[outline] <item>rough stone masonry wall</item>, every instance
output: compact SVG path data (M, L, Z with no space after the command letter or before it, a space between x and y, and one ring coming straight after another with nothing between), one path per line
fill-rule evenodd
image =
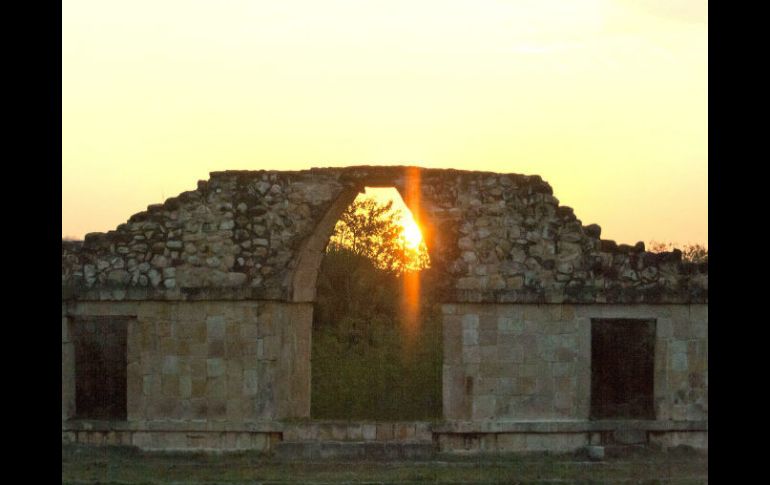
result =
M62 401L62 418L74 416L74 356L72 350L72 323L82 316L133 316L127 328L127 400L128 422L142 422L172 420L186 422L204 421L234 424L274 420L290 416L305 416L309 414L310 374L309 370L311 306L307 304L288 304L276 302L159 302L119 303L85 302L69 304L62 322L63 362Z
M83 242L62 241L62 426L82 426L65 420L74 414L74 350L67 323L80 316L116 315L136 317L128 324L128 423L119 424L135 443L145 447L214 447L272 443L278 418L309 416L312 303L320 254L340 213L365 186L396 186L422 226L445 311L444 407L447 419L473 427L490 420L547 419L586 419L587 403L586 320L614 311L620 317L658 318L655 388L657 417L664 420L707 419L706 319L691 314L704 314L708 296L708 265L682 262L680 251L657 254L646 252L643 244L630 246L600 239L601 228L594 224L584 226L569 207L560 206L549 185L538 176L399 167L350 167L297 171L216 171L196 188L132 216L112 232L88 234ZM158 423L168 434L173 443L148 442L149 430ZM186 433L192 429L216 434L204 438ZM690 308L687 319L676 308Z
M708 419L708 314L706 305L562 305L444 304L443 309L444 334L443 407L446 420L480 423L491 420L585 420L589 418L591 382L591 318L656 319L654 378L654 400L656 419L660 421L704 421Z
M416 211L425 235L434 269L445 283L444 302L594 303L674 303L707 302L708 285L707 265L683 263L679 252L656 254L644 251L644 244L622 245L599 239L601 229L596 225L583 226L569 207L560 206L549 185L538 176L398 167L349 167L288 172L272 171L215 172L195 190L186 192L133 216L113 232L88 234L83 242L67 242L62 244L62 286L64 299L111 300L278 299L288 301L312 301L312 292L297 300L293 292L295 274L313 286L318 259L299 257L309 241L321 242L314 252L321 251L332 227L320 223L326 218L333 220L364 186L395 186ZM421 203L418 210L411 195L410 182L415 182Z

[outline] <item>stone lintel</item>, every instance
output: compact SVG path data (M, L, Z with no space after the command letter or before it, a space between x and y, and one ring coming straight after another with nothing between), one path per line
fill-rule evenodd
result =
M582 420L564 420L562 421L498 421L482 422L460 421L446 422L432 427L434 433L546 433L612 431L622 429L629 429L653 431L708 431L708 421L669 421L647 420L598 420L594 421Z

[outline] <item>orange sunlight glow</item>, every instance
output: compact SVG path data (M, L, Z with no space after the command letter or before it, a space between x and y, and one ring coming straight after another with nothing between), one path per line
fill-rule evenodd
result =
M402 220L403 231L403 235L408 246L415 249L419 246L422 239L422 234L419 228L416 223L412 220Z
M195 188L195 181L222 170L303 170L321 166L419 164L423 167L540 175L584 223L599 223L604 237L622 243L653 240L708 243L708 0L511 0L267 1L135 0L131 1L67 0L62 3L61 152L62 235L82 239L85 233L110 231L150 204ZM429 224L417 220L430 247Z
M428 248L420 225L421 201L420 170L416 167L407 167L405 175L405 184L402 197L400 192L395 187L366 187L364 192L357 196L356 201L360 202L366 199L371 199L382 205L392 203L392 213L397 214L396 222L403 228L397 238L410 259L399 276L401 281L402 289L399 304L400 318L403 329L402 335L404 339L404 359L414 356L416 338L420 328L421 284L421 270L430 267ZM343 236L336 244L346 244ZM342 224L341 220L336 224Z
M381 187L366 187L365 193L358 196L361 198L372 198L380 204L386 204L391 201L393 211L398 213L397 223L403 228L400 237L405 247L411 255L411 259L407 266L408 271L417 271L429 267L429 259L427 247L425 243L421 228L416 219L412 209L418 210L419 206L419 202L414 205L410 205L404 201L397 189L390 187L385 188Z
M416 271L407 271L402 276L402 286L401 307L402 319L406 341L404 347L407 359L412 354L415 338L419 330L421 294L420 281L421 272ZM415 167L407 167L405 175L405 204L412 210L411 215L417 220L413 220L414 227L422 240L418 222L421 214L421 174L419 169ZM407 240L411 240L411 236L407 236Z

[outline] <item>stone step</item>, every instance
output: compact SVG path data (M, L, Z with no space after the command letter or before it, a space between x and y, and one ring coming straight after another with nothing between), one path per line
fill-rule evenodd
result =
M649 445L639 444L608 444L603 447L606 458L626 458L634 456L641 456L652 453L652 450Z
M274 450L274 457L280 460L313 460L336 459L372 460L422 460L431 459L436 451L433 443L423 441L403 442L343 441L283 441L276 444Z

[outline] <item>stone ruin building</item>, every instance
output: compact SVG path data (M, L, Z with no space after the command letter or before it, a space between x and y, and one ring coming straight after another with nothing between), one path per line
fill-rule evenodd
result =
M423 447L444 452L573 451L589 445L646 443L669 447L683 444L707 450L708 426L708 266L682 261L681 252L649 253L641 242L633 246L601 239L599 225L583 225L570 207L560 206L550 186L538 176L393 166L309 169L302 171L215 171L195 189L149 207L108 233L88 233L84 241L62 241L62 443L127 444L148 450L295 450L310 455L352 442L361 448L391 445L402 451ZM443 420L435 422L331 422L310 420L312 316L317 274L325 246L340 214L366 187L396 187L420 223L434 270L440 272L443 345Z

